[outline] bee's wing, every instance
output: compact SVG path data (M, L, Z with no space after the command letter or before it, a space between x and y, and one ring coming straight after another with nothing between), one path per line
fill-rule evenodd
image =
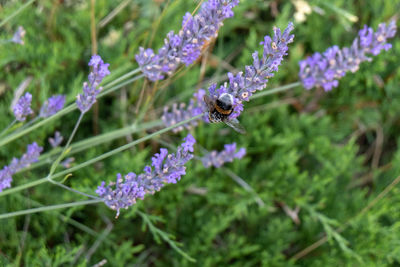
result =
M212 100L208 95L204 95L204 101L206 104L208 108L208 110L213 110L214 105Z
M225 121L226 124L231 127L236 131L242 134L246 134L246 130L244 128L239 122L236 118L233 119Z

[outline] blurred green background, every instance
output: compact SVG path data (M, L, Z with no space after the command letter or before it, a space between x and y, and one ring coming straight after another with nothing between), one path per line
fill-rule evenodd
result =
M307 91L300 87L287 92L257 99L245 104L245 110L239 118L249 133L240 135L223 125L202 124L191 131L198 142L196 155L202 156L202 147L208 150L222 150L224 144L234 142L248 150L247 156L219 169L205 169L200 161L192 160L187 167L187 173L177 185L170 185L127 210L122 210L119 219L114 219L115 213L103 204L84 206L0 220L0 266L91 266L104 260L110 266L400 266L400 192L398 187L386 187L400 175L400 151L398 146L400 125L400 99L399 78L400 41L397 36L391 40L393 48L362 64L358 73L348 73L340 82L339 87L328 93L315 89ZM25 45L8 43L0 45L0 129L5 128L13 119L10 107L16 87L27 78L33 77L27 89L33 96L33 106L37 114L42 102L55 93L65 93L69 102L73 102L89 72L87 64L93 51L97 51L109 65L114 78L137 67L134 58L139 46L160 48L168 31L180 29L183 15L194 10L200 1L170 0L91 1L53 0L36 1L0 28L0 40L10 39L19 25L26 29ZM234 10L235 16L225 21L217 39L194 66L181 69L167 80L154 84L139 80L99 100L97 106L85 116L76 136L77 141L127 126L136 121L140 124L158 119L164 106L177 101L186 102L197 88L209 86L211 80L225 80L227 71L238 72L252 62L251 53L259 48L265 34L271 35L274 24L283 29L290 20L295 23L295 38L279 71L265 90L298 81L298 61L315 52L321 52L333 45L349 46L365 23L376 30L378 24L398 16L400 1L345 0L319 1L279 1L243 0ZM65 183L71 187L92 194L101 181L115 180L116 173L140 172L164 141L175 146L188 131L178 134L169 133L74 173ZM48 183L0 198L0 213L75 201L83 198ZM1 166L22 155L27 144L36 141L48 151L50 147L47 141L57 129L67 138L80 114L76 111L5 146L0 149ZM136 133L86 150L75 155L75 165L146 135L154 130ZM13 176L13 187L46 176L49 166L45 166ZM27 1L0 1L0 22L19 8ZM247 182L254 191L250 192L232 179L236 175ZM327 242L309 252L303 250L320 239ZM91 39L91 12L95 15L96 37ZM149 109L141 120L137 120L146 104ZM311 13L302 15L309 5ZM187 255L195 259L195 263L190 262ZM386 188L387 195L379 195Z

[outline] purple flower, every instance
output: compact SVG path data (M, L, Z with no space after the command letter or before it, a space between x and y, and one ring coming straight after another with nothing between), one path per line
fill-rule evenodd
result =
M76 103L81 112L83 113L87 112L96 101L96 98L102 89L103 88L98 86L106 75L110 74L109 69L108 71L109 64L103 62L103 61L99 55L93 55L88 65L92 67L92 71L88 77L89 83L85 82L83 85L83 94L79 94L77 97Z
M137 199L143 199L146 194L153 194L161 189L165 184L172 183L177 183L186 172L185 164L194 156L189 152L193 152L193 147L196 141L190 134L184 139L185 142L179 147L176 153L168 154L167 149L160 149L160 153L156 153L152 158L152 162L151 166L145 166L144 172L138 175L132 172L127 174L123 178L121 174L117 174L117 178L116 182L110 182L108 186L105 186L104 180L98 188L97 187L96 193L103 199L104 203L112 209L117 211L117 218L119 215L121 207L126 209L130 206L136 203Z
M269 78L274 76L273 72L277 71L279 66L283 60L283 56L287 55L288 48L288 44L292 42L294 37L290 33L293 29L293 23L289 24L282 34L279 28L274 28L274 34L273 38L266 35L262 43L264 50L261 59L258 55L258 51L253 53L253 66L245 66L245 73L240 72L236 75L228 73L229 82L217 88L217 84L211 84L208 89L211 98L218 99L221 94L228 93L232 95L234 99L234 108L232 113L229 118L232 119L238 117L243 110L243 101L249 101L251 95L257 90L261 90L265 88ZM195 99L190 101L188 105L182 103L178 105L174 104L171 112L166 106L162 119L164 123L167 127L205 112L208 110L203 98L205 94L205 90L201 89L194 94ZM179 132L185 128L189 129L197 125L197 121L190 121L192 122L176 128L172 131ZM202 118L206 122L210 122L207 115Z
M20 159L14 158L8 166L4 166L2 170L0 170L0 192L1 192L6 188L7 188L11 187L12 177L13 174L20 170L28 167L33 163L37 161L43 149L42 147L38 146L36 142L33 143L27 146L27 151Z
M55 135L52 139L51 136L48 140L50 144L53 148L57 147L62 143L63 139L63 138L58 130L57 132L56 130Z
M24 45L24 41L23 39L26 33L25 29L21 26L19 26L11 39L11 43L12 42L19 44Z
M299 62L300 69L299 76L302 81L304 88L309 89L316 87L323 87L325 91L329 91L333 88L338 86L338 80L345 75L346 72L350 71L354 73L359 69L359 65L363 62L373 60L367 55L378 55L381 51L390 49L392 45L387 43L387 39L395 36L396 30L396 22L392 20L389 24L381 23L375 33L372 29L366 26L360 30L357 38L353 42L351 47L345 47L341 49L337 46L329 48L321 54L320 53L316 53Z
M289 22L288 27L282 33L280 29L275 27L273 39L268 35L264 37L264 41L260 43L263 47L263 52L261 58L257 51L252 54L253 60L253 64L250 66L245 66L245 72L240 72L235 75L231 73L228 73L229 83L226 83L218 88L215 83L208 88L211 98L218 99L221 94L228 93L234 97L234 111L229 118L232 119L238 117L243 109L242 101L249 101L250 96L257 90L263 90L266 86L268 79L274 76L274 72L278 71L278 67L281 63L288 50L288 44L293 41L294 35L289 33L293 30L293 23Z
M203 165L207 168L213 166L218 168L222 166L227 162L233 162L234 158L241 159L246 153L246 152L245 148L240 148L237 152L236 149L236 143L231 143L233 144L226 144L221 152L216 151L212 151L201 158Z
M139 47L140 51L135 57L142 71L147 78L153 81L164 79L165 75L171 75L182 62L187 66L193 63L200 55L205 41L217 36L219 28L223 25L223 20L233 16L232 8L238 4L240 0L210 0L202 4L201 8L198 14L193 17L190 13L186 13L182 22L182 28L177 35L172 31L168 33L164 42L164 46L159 49L156 55L152 49L146 49Z
M161 118L165 125L168 127L201 114L208 108L204 102L203 98L205 94L205 90L201 89L193 94L194 98L190 100L189 104L187 105L184 103L177 104L175 103L173 104L171 110L167 107L164 108L164 112ZM198 124L195 120L171 130L175 133L179 132L186 128L186 129L190 129ZM207 115L202 119L209 123Z
M45 118L49 117L55 114L64 107L65 102L66 98L64 95L56 95L49 98L49 99L44 102L40 111L40 117Z
M75 159L74 157L70 157L68 158L67 158L63 161L60 163L63 167L67 169L71 167L72 163L76 160Z
M33 113L32 109L31 108L32 95L31 94L27 92L24 96L20 97L16 104L14 105L13 110L14 115L17 121L24 121L26 120L26 116Z

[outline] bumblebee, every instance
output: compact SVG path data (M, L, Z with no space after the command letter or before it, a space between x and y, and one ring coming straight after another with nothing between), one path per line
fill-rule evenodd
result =
M219 122L223 122L232 128L236 131L242 134L246 133L245 129L241 126L239 122L236 118L230 120L229 117L232 113L234 108L234 99L232 95L227 93L224 93L219 96L219 98L215 100L206 95L204 96L204 100L208 108L210 122L215 123Z

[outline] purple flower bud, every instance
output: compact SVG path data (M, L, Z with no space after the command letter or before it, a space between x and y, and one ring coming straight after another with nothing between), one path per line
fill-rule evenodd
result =
M186 168L184 165L194 156L189 152L193 152L193 146L196 141L190 134L184 139L186 141L180 146L175 154L168 154L167 149L160 149L160 153L156 153L152 159L152 164L153 168L146 166L144 172L138 175L134 173L128 173L123 179L121 174L117 174L117 178L116 182L110 182L108 186L105 186L104 180L95 192L103 199L104 203L112 209L117 211L117 218L119 215L120 209L124 208L126 209L130 206L136 203L137 199L143 199L146 194L153 194L161 189L166 184L171 183L175 183L180 180L182 175L186 174Z
M27 92L24 96L20 97L19 99L13 108L13 112L16 119L16 120L20 121L24 121L26 120L26 116L33 113L33 112L31 108L32 95L31 94Z
M104 63L99 55L93 55L88 65L92 67L92 71L88 77L89 83L85 82L83 85L83 94L79 94L77 97L76 103L81 112L83 113L87 112L96 101L96 98L102 89L99 85L105 76L109 75L110 73L108 69L109 65L108 63Z
M51 136L48 140L50 144L53 148L57 147L62 143L63 139L63 138L59 131L57 131L56 130L55 135L52 139Z
M55 114L64 107L65 102L66 98L64 95L56 95L49 98L49 99L44 102L40 111L40 117L45 118L49 117Z
M1 192L6 188L7 188L11 187L12 177L13 174L20 170L28 167L33 163L37 161L43 149L42 147L38 146L36 142L33 143L27 146L27 151L20 159L14 158L13 159L9 166L4 166L2 170L0 170L0 192Z
M14 34L11 40L11 42L13 42L19 44L24 45L24 41L23 39L26 33L25 29L21 26L20 25L17 29L17 30Z
M392 21L388 24L380 23L376 32L366 26L359 31L359 35L353 42L352 46L340 49L336 46L329 48L321 54L320 53L316 53L299 62L300 69L299 76L303 83L304 88L309 89L316 87L322 87L325 91L329 91L333 88L338 86L338 80L345 75L347 71L355 72L359 69L359 65L363 62L373 60L366 55L377 55L383 50L387 50L391 48L391 44L387 44L387 39L394 37L396 32L396 21Z
M201 114L206 111L207 108L204 102L203 98L205 94L205 90L201 89L192 95L195 97L189 101L189 106L184 103L177 104L173 104L171 110L167 107L164 108L164 112L161 118L165 125L168 127ZM179 132L186 128L186 129L190 129L198 124L197 121L191 121L191 122L175 128L171 130L175 133ZM207 116L204 116L203 119L204 121L209 122Z
M222 25L223 20L233 16L232 8L239 3L239 0L210 0L202 4L201 8L198 14L194 16L187 12L183 18L182 28L177 35L173 32L169 32L164 42L164 46L159 49L157 54L151 49L140 48L138 53L135 57L142 71L147 78L153 81L164 79L165 75L171 75L182 62L187 66L191 64L200 56L204 43L217 35L219 29Z
M245 148L240 148L236 153L236 143L231 143L233 144L226 144L221 152L216 151L212 151L201 158L203 165L207 168L213 166L218 168L222 166L227 162L233 162L234 158L241 159L246 153L246 152Z
M70 157L68 158L67 158L63 161L60 163L63 167L67 169L71 167L72 163L76 160L75 159L74 157Z

